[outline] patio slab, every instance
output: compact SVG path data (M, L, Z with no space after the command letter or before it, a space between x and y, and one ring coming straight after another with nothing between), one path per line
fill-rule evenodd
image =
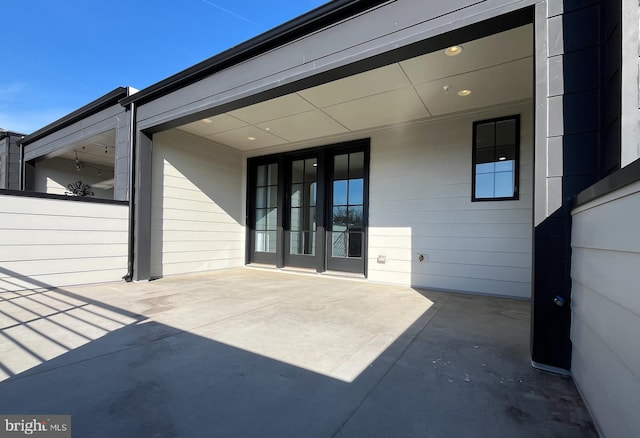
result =
M222 437L356 437L547 436L580 437L598 436L571 379L532 369L528 358L530 302L429 291L352 280L249 269L232 269L210 273L172 277L147 283L94 285L38 292L0 293L0 378L0 414L72 414L73 436Z

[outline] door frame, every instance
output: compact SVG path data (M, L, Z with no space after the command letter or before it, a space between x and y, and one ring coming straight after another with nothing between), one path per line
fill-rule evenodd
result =
M357 273L367 277L369 189L370 138L356 140L291 151L247 158L247 167L246 215L245 219L246 233L245 264L255 263L271 265L277 268L292 267L310 268L322 273L327 270L329 253L328 252L327 225L331 219L329 204L332 190L329 186L334 171L326 168L336 154L364 151L364 166L363 235L363 258L357 260L358 265L363 264L358 269L353 271L348 268L355 263L347 263L341 271ZM289 225L288 212L289 206L288 185L290 181L291 162L302 157L310 157L315 155L318 159L318 177L317 200L316 227L316 254L317 264L308 267L303 263L286 265L293 260L287 246L286 229ZM257 176L256 171L258 166L272 163L278 163L277 238L276 253L258 253L254 250L256 218L255 209ZM293 261L303 256L294 256Z

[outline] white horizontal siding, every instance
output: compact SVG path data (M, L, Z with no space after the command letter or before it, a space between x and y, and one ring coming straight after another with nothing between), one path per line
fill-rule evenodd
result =
M242 155L238 152L181 131L173 130L154 136L153 163L152 225L152 273L153 277L241 266L244 261L244 228L242 224Z
M127 267L128 206L124 205L100 204L75 201L0 195L0 291L54 287L120 280Z
M509 108L377 132L372 135L368 261L368 277L374 281L405 284L413 286L529 298L531 291L532 248L533 125L531 103ZM472 125L474 121L515 114L521 114L519 201L471 202L472 178ZM386 263L378 263L378 256L386 256ZM417 257L421 255L426 257L421 263Z
M637 414L638 396L640 392L640 350L637 336L640 331L640 233L637 219L640 215L640 183L635 183L573 211L572 236L572 374L603 436L628 437L640 437L640 418Z

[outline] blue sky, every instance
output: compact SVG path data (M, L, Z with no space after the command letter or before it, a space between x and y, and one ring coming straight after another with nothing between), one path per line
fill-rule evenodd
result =
M141 89L328 2L324 0L166 0L6 0L2 6L2 48L0 74L0 128L29 134L120 86L130 86Z

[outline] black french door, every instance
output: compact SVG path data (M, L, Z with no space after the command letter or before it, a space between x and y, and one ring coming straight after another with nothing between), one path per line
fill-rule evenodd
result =
M367 237L369 140L253 159L248 161L248 244L247 253L249 263L269 264L278 267L310 268L319 272L330 270L366 274L366 243Z

